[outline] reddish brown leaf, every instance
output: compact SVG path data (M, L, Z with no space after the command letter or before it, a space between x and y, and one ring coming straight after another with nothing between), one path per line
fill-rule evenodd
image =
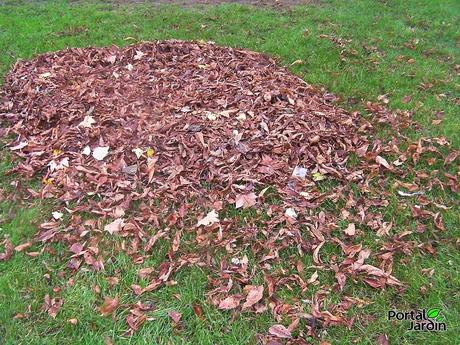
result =
M104 298L104 302L102 305L99 309L102 316L106 316L111 314L117 309L119 305L119 301L118 297L113 298L107 297Z

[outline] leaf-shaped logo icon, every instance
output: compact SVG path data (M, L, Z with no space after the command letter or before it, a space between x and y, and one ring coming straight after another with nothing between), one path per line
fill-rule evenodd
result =
M438 317L440 315L441 309L442 308L432 308L427 311L427 317L429 318L433 318L433 319Z

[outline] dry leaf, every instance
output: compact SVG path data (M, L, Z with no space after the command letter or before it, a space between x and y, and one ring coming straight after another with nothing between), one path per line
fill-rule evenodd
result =
M356 228L354 223L350 223L346 229L344 231L345 234L349 236L354 236L356 233Z
M240 296L236 295L230 295L219 303L218 309L228 310L233 309L239 306L241 298Z
M249 308L261 300L263 296L264 287L261 285L262 286L247 285L244 290L248 293L248 294L244 303L242 307L242 310Z
M107 156L109 151L109 147L96 147L93 151L92 155L95 160L101 161Z
M277 324L275 325L274 325L269 328L269 334L275 336L279 338L291 338L291 331L290 331L285 327L283 325Z
M104 230L108 232L112 235L117 233L123 229L124 224L125 224L123 219L121 218L119 218L108 224L104 227Z
M88 116L85 116L84 120L78 124L78 127L91 128L93 124L97 123L96 122L92 116L86 115Z
M105 297L104 299L104 303L103 304L99 309L102 316L107 316L111 314L118 308L119 304L119 298L117 297L113 298L113 299L109 297Z
M219 222L218 213L214 210L213 210L209 212L205 217L198 221L197 226L208 226Z
M239 194L236 199L236 208L242 208L240 207L247 208L254 206L256 203L257 195L254 193L250 193L246 194Z
M383 166L388 169L391 169L391 167L389 163L388 163L386 159L380 156L376 156L375 161L379 164Z

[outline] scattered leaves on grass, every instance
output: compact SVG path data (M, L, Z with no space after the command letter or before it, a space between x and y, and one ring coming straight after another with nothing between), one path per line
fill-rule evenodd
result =
M446 230L442 212L450 207L430 199L430 191L440 189L445 193L459 191L458 175L454 171L458 154L444 137L410 140L399 132L415 126L408 110L387 110L388 95L380 95L377 102L364 103L369 118L357 112L349 113L335 105L338 97L314 87L276 65L274 60L261 54L203 43L167 41L138 44L122 48L74 48L42 55L32 60L18 62L7 76L0 95L0 120L7 125L1 134L16 136L7 146L19 159L11 171L30 179L39 174L42 183L35 197L56 199L59 204L49 220L39 225L34 239L16 247L16 251L23 251L35 242L37 246L55 241L69 246L68 270L88 269L99 271L114 263L99 246L100 241L117 234L112 255L122 251L137 264L142 264L161 240L169 244L169 251L160 265L138 269L138 280L148 279L147 285L131 284L134 295L140 295L177 282L171 277L183 267L196 265L210 269L208 299L218 309L259 313L269 310L276 320L294 319L292 326L273 325L268 332L271 337L290 338L300 315L308 315L307 333L312 337L318 329L336 325L351 327L353 320L347 312L351 306L363 303L344 294L346 284L351 281L379 289L393 288L402 292L405 285L392 274L398 255L409 256L415 251L436 254L437 232ZM392 231L395 221L387 210L393 195L416 223L416 231ZM126 320L130 336L147 320L149 307L140 303L131 306ZM310 275L297 263L294 274L282 254L290 250L312 257L316 270ZM308 305L299 296L289 303L278 296L281 289L306 291L309 284L321 286ZM368 233L380 239L372 250L361 243L355 229L372 229ZM110 315L118 308L119 300L107 297L100 309L101 314ZM233 204L238 210L253 207L259 206L242 220L229 212ZM55 316L63 300L48 298L45 309ZM433 224L433 236L427 241L408 237L427 232L429 221ZM332 289L342 292L339 303L324 303ZM7 239L0 260L10 259L14 249ZM319 275L330 273L336 278L333 286L319 281ZM392 135L378 139L375 133L378 126L385 126ZM348 40L322 35L338 46L347 48ZM323 247L335 245L344 254L330 256ZM252 285L252 276L263 276L264 284ZM193 305L194 313L202 319L201 307ZM251 252L251 260L241 252L243 248ZM119 278L111 277L108 284L116 284ZM340 233L342 221L349 226ZM398 193L387 192L391 184ZM37 257L39 251L26 254ZM218 250L226 255L216 257Z

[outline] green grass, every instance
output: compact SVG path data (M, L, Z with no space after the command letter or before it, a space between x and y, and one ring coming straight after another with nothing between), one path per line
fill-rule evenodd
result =
M241 47L268 53L278 58L281 64L288 65L299 59L304 62L290 69L312 84L322 86L341 97L341 105L351 110L362 109L361 100L376 101L379 95L386 94L391 108L413 111L414 118L423 128L406 133L413 138L424 136L446 136L456 148L460 147L460 125L458 100L460 91L460 80L455 71L460 57L460 4L457 0L407 1L327 1L315 5L301 6L281 12L235 5L183 9L176 6L149 7L144 5L126 6L80 2L55 2L3 1L0 10L0 74L4 75L16 60L30 58L40 53L72 47L124 45L143 40L164 39L211 40L221 45ZM69 254L67 248L57 245L49 246L37 257L28 257L22 253L14 255L10 261L0 264L0 344L103 344L108 338L119 344L256 344L256 333L264 334L274 322L269 312L256 316L249 313L233 316L231 312L221 312L207 303L208 270L199 268L183 269L173 277L178 283L141 296L142 301L155 303L156 309L148 315L152 318L132 338L123 335L127 328L125 320L130 305L138 300L130 291L131 284L147 284L135 275L139 268L158 265L164 258L168 245L160 242L153 255L142 266L133 264L129 256L117 255L101 274L81 270L73 276L65 269ZM374 290L361 284L346 284L346 294L373 302L367 307L351 309L357 319L352 330L336 327L321 333L322 339L335 344L375 344L377 334L388 333L391 344L455 344L459 327L460 295L459 257L455 242L460 236L459 197L451 193L434 190L428 197L453 207L443 213L447 231L442 236L445 241L435 256L418 254L395 257L395 275L407 284L407 290L401 295L390 289L384 291ZM0 238L9 237L16 246L30 239L39 223L49 218L53 204L42 201L21 201L19 192L10 185L17 176L3 176L11 163L3 150L0 166L0 188L4 195L19 196L13 200L0 202ZM444 333L418 333L406 331L407 324L386 321L387 310L394 308L401 310L442 306L449 330ZM403 208L394 197L384 217L395 217L395 233L415 228L408 215L409 210ZM63 297L64 305L54 320L40 309L45 294ZM120 296L121 306L113 318L100 316L96 307L102 304L104 296ZM241 224L252 222L255 212L227 209L227 217L239 217ZM175 329L168 315L173 309L182 313L183 329ZM284 269L297 261L295 251L282 252ZM372 248L377 248L374 235L364 231L359 240ZM336 248L325 246L321 256L326 261L338 254ZM195 302L203 308L203 321L195 315L192 307ZM329 283L332 277L327 273L318 272L321 284ZM313 287L301 296L308 300L319 287ZM442 115L441 125L430 125L437 113ZM283 291L283 298L297 297L298 292ZM111 288L107 278L119 277L119 283ZM420 270L434 268L433 277L427 276ZM312 264L309 257L303 257L305 268ZM304 273L307 279L315 270L307 268ZM67 319L78 318L78 325L71 325ZM428 233L419 236L428 240L432 229L428 227ZM412 96L409 103L402 103L403 96ZM12 318L19 313L26 315L21 319ZM335 204L327 203L324 207L333 209ZM424 89L423 84L432 84L432 88ZM36 245L32 249L39 251L44 248ZM389 184L389 192L396 193ZM332 295L326 301L335 301Z

